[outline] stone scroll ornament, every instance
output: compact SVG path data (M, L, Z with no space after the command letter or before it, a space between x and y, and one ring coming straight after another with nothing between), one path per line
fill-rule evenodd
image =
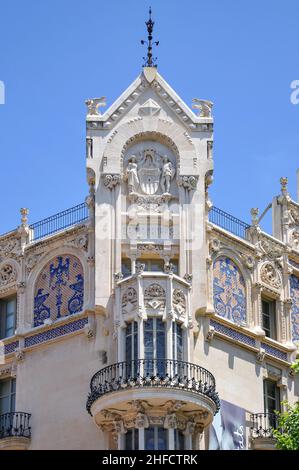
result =
M43 325L45 320L49 319L53 320L80 312L83 308L84 292L84 283L83 268L78 258L72 255L66 255L55 258L48 262L39 275L36 281L34 299L34 326Z

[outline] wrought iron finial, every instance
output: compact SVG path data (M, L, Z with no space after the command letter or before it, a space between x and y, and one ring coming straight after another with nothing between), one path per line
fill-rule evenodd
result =
M143 66L144 67L158 67L155 63L157 59L158 58L153 58L152 53L152 49L153 45L158 46L160 41L156 41L152 42L153 36L152 36L154 25L154 21L152 21L151 15L152 11L150 6L149 11L149 21L145 22L147 29L148 35L148 39L147 41L141 40L141 45L147 44L147 57L143 57L143 58L145 62Z

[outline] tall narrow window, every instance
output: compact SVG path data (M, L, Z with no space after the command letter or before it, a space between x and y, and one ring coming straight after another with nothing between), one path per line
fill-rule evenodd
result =
M280 391L278 386L276 382L271 380L266 379L264 382L264 407L265 413L269 413L269 424L271 427L275 427L276 419L275 411L280 411L281 407L280 406Z
M139 448L139 442L138 433L138 429L130 429L132 430L128 430L125 435L125 450L138 450Z
M275 301L266 299L262 299L262 325L265 332L266 336L270 338L275 339L277 338L276 329L276 305Z
M176 429L174 430L175 446L175 450L184 450L185 448L185 437L182 431Z
M16 318L17 300L16 296L3 299L0 299L0 339L6 338L14 335L15 331L16 323Z
M149 318L144 324L144 349L145 367L145 371L149 374L164 373L165 363L162 359L165 359L165 323L161 319L157 318Z
M127 325L126 330L126 352L125 350L126 356L126 370L128 375L131 375L137 372L138 347L138 325L135 321Z
M183 359L183 332L180 324L179 324L175 322L173 323L172 324L173 346L173 359L177 360L178 361L182 361Z
M1 380L0 383L0 415L6 413L12 412L15 411L15 404L16 384L16 380L14 379L7 379L5 380Z
M167 430L161 427L155 426L144 429L146 430L145 431L145 450L167 450L168 447Z

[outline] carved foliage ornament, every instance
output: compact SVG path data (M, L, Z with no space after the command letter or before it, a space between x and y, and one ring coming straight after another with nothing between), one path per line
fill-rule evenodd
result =
M17 277L16 271L12 265L10 264L4 264L0 269L0 286L5 286L12 283L16 281L16 277Z
M262 266L260 274L262 282L276 289L280 288L281 286L281 280L278 272L272 264L268 263L267 263Z

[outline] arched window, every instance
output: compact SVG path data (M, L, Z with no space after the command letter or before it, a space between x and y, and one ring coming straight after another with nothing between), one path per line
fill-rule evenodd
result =
M35 284L34 297L34 326L38 326L43 324L45 320L49 319L54 320L82 311L84 298L84 287L83 268L81 263L78 258L72 255L56 256L47 263L40 273Z
M246 322L246 291L244 279L241 272L235 263L229 258L225 256L221 256L215 260L213 267L213 284L214 308L216 313L220 316L237 323L241 323Z

